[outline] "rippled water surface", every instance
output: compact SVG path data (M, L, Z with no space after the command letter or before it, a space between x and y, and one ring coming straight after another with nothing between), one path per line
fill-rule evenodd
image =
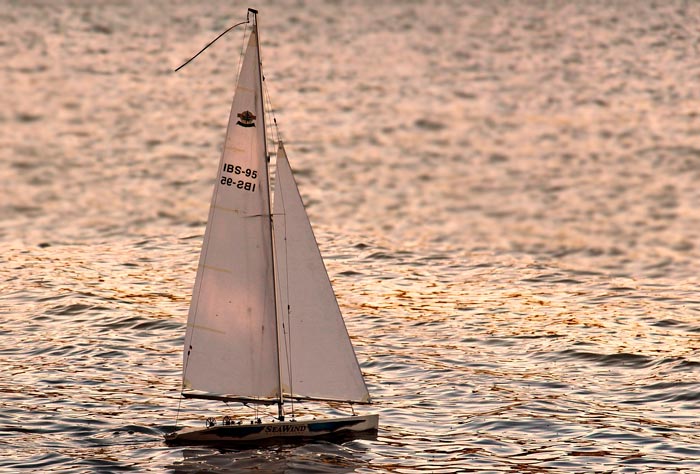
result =
M259 3L264 68L277 119L372 395L381 425L377 438L233 451L166 447L161 437L176 425L185 318L242 43L241 32L230 34L176 75L172 69L245 14L247 4L218 1L0 1L0 354L0 472L329 472L399 473L504 472L700 472L700 260L700 5L696 2L578 2L276 1ZM179 424L198 424L221 407L187 403L180 413Z

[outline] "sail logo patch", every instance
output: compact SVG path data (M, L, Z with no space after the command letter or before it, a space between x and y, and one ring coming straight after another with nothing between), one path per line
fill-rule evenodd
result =
M254 114L247 110L243 112L236 115L241 119L237 121L237 125L244 127L254 127L255 125L254 120L255 122L256 117Z

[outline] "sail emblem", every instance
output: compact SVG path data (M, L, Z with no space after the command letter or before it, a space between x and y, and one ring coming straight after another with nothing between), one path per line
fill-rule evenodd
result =
M254 120L255 122L256 117L254 114L247 110L243 112L236 115L241 119L236 124L245 127L254 127L255 125Z

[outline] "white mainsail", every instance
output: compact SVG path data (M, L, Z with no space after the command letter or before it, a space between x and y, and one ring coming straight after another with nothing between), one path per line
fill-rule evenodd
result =
M276 266L278 281L278 302L280 310L280 362L284 394L292 397L369 403L369 395L362 375L305 209L283 147L281 143L278 151L273 213Z
M257 398L278 398L280 388L270 218L270 210L259 55L257 32L253 30L248 43L232 105L224 148L220 162L190 308L185 339L183 369L183 388L215 394Z

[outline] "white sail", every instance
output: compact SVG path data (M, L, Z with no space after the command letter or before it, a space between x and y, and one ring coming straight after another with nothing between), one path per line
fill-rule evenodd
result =
M278 280L278 301L280 309L280 361L284 394L295 397L328 400L351 401L362 403L369 402L369 395L362 375L306 212L283 147L281 143L277 155L277 168L273 210L275 251Z
M224 148L220 162L190 308L184 347L183 387L209 393L249 397L273 398L279 396L279 372L278 363L269 197L262 100L261 95L257 33L253 30L247 47L232 105Z

